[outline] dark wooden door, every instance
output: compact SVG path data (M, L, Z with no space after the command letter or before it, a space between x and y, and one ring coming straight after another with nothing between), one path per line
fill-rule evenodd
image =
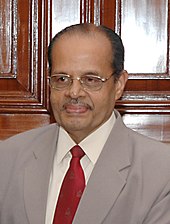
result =
M24 1L24 5L22 0L0 0L0 25L1 29L0 38L0 139L4 139L10 136L23 131L50 123L49 102L49 98L47 82L47 65L46 52L50 37L50 5L48 1Z

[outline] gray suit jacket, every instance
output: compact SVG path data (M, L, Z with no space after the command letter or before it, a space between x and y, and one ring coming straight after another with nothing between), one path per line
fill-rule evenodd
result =
M125 127L119 114L118 115L115 125L107 141L92 173L81 200L73 223L78 224L170 224L170 149L163 144L156 142L138 134ZM45 220L47 196L50 173L56 148L56 144L58 136L58 127L55 123L48 126L30 131L20 134L0 143L0 224L44 224Z

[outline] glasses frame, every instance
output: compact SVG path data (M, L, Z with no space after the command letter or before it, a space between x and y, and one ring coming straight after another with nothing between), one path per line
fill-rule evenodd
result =
M87 90L92 91L99 91L103 86L103 84L107 82L114 74L114 72L110 74L109 77L105 78L99 77L101 76L93 75L86 75L74 78L73 78L69 75L61 73L61 74L60 73L56 74L53 75L48 77L48 78L50 81L49 83L51 88L56 90L61 91L67 89L72 85L74 80L78 80L80 83L83 89L87 91ZM51 79L52 77L56 77L60 75L62 75L64 76L62 77L66 77L70 79L69 85L62 88L57 88L51 85ZM83 85L84 83L82 79L84 77L93 77L99 79L101 82L101 86L100 86L96 89L93 90L93 89L88 88L88 86L84 87Z

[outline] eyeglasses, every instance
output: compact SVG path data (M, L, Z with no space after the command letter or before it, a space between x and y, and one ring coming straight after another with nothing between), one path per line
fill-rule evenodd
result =
M57 90L63 90L69 88L72 84L74 79L80 81L81 86L82 84L83 89L93 91L97 91L101 89L104 83L110 79L113 75L115 73L113 73L107 78L101 78L100 76L92 75L89 74L81 76L82 77L73 78L69 75L65 74L55 74L50 77L49 76L50 82L50 87Z

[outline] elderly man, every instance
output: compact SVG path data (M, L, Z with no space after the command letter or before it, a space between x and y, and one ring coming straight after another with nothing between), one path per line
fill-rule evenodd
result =
M102 224L170 224L170 149L164 145L134 132L126 127L123 123L120 114L114 109L116 100L120 98L129 75L124 69L124 48L120 37L112 30L104 26L96 26L92 24L78 24L66 28L57 34L51 41L48 51L51 94L50 98L56 123L51 125L23 133L3 141L0 146L0 224L7 224Z

